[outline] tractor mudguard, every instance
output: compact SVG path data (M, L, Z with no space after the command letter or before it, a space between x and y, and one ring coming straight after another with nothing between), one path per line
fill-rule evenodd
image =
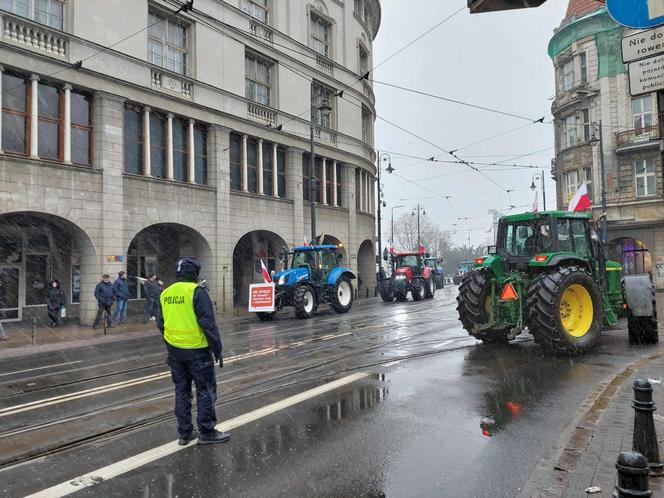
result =
M285 270L278 272L273 276L273 280L279 285L290 286L300 283L308 282L309 278L308 279L309 274L308 269L304 268L297 268ZM284 281L281 285L279 283L284 276Z
M576 266L588 267L587 261L581 258L575 253L542 253L541 256L547 256L547 259L542 261L538 261L534 258L529 262L529 266L537 268L550 267L556 267L563 263L569 266L573 265Z
M623 279L623 287L625 300L633 316L639 316L646 317L653 316L654 312L653 305L653 286L649 274L640 274L638 275L626 275Z
M335 285L342 276L346 276L351 279L355 279L356 277L350 269L343 267L338 267L331 270L328 276L326 281L327 285Z

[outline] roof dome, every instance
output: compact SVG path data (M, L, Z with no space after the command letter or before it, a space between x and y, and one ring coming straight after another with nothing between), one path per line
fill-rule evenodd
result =
M563 23L573 18L579 17L598 9L604 6L605 2L598 0L569 0L569 2L566 14Z

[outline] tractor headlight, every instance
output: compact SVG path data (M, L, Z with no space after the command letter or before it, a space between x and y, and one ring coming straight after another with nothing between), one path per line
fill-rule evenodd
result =
M284 275L280 277L278 281L278 285L285 285L286 281L286 276Z
M406 276L404 275L397 275L396 274L395 279L400 280L402 280L406 278Z

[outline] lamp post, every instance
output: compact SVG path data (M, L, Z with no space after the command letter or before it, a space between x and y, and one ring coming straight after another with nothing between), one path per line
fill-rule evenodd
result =
M605 244L607 240L607 217L606 194L606 183L605 164L603 146L602 122L601 121L592 123L593 129L593 135L591 138L591 142L599 144L600 166L601 188L601 239Z
M543 210L546 211L546 203L545 182L544 171L541 171L541 173L536 173L532 175L532 180L530 188L534 192L536 189L535 180L540 178L541 183L543 202Z
M412 211L411 216L415 216L415 208L417 211L417 239L418 245L417 250L418 252L421 244L420 231L420 212L422 215L426 215L426 212L424 207L419 204L417 206L413 208L413 213Z
M382 198L381 171L382 169L381 160L385 161L385 160L389 161L387 170L389 174L394 170L391 165L391 156L387 153L381 153L377 150L377 180L378 184L377 191L377 219L378 243L379 269L382 269L382 208L385 204Z
M391 208L391 233L390 242L392 247L394 247L394 211L395 209L405 207L404 205L396 205Z
M328 116L333 109L327 99L322 99L321 104L317 106L317 101L314 90L314 84L312 80L311 87L311 107L310 130L310 159L311 181L311 243L315 244L317 239L316 216L316 209L318 194L317 174L315 156L315 148L314 133L316 125L316 111L320 112L321 118Z

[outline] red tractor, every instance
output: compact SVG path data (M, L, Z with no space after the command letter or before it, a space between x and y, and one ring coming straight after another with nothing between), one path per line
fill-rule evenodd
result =
M406 301L408 292L412 295L414 301L433 298L435 294L436 288L433 269L425 265L426 252L422 250L418 252L405 252L397 253L392 250L391 255L392 273L390 279L384 279L380 285L380 294L384 302L391 302L395 299L401 302Z

